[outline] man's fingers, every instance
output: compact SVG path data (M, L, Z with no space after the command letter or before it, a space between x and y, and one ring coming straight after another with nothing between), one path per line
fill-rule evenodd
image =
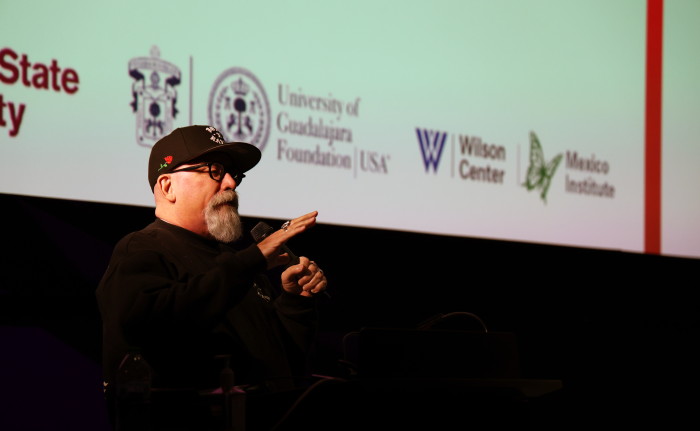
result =
M300 295L308 297L312 297L317 294L325 290L326 290L328 282L323 272L315 262L309 260L308 265L305 271L305 276L298 278L297 282L302 288Z
M317 211L315 211L300 217L294 219L290 221L288 225L285 222L286 230L284 231L288 236L285 241L306 229L314 226L316 222Z
M315 289L319 284L325 280L324 274L319 271L314 274L313 277L308 277L308 281L304 283L305 280L299 280L299 284L302 285L302 289L306 291L311 291Z
M304 293L310 293L311 295L315 295L324 291L327 289L327 279L323 278L325 279L322 280L312 289L307 290L303 288L302 291Z
M310 260L306 257L304 256L300 256L299 258L299 262L300 261L298 265L300 265L304 268L302 269L306 269L308 268L310 264Z
M291 223L292 227L295 224L312 219L315 219L318 214L318 211L314 211L312 212L307 214L299 217L292 220Z
M326 290L327 286L327 281L324 276L323 282L322 280L317 286L316 289L312 290L312 293L315 294L319 293Z
M299 278L298 281L299 285L302 286L303 291L317 293L320 291L325 289L325 287L321 288L319 285L325 281L324 287L327 283L323 272L317 264L313 261L308 261L308 268L304 276Z
M301 286L309 280L309 276L313 274L308 270L309 263L309 259L303 256L299 257L300 263L295 266L294 270L296 273L297 283Z
M299 286L303 286L309 283L313 278L313 274L311 273L307 270L304 274L303 276L299 276L298 281Z
M285 235L284 242L288 241L288 240L297 235L303 232L307 229L313 227L315 224L315 218L311 218L301 222L294 222L288 227L286 231L281 230Z
M271 256L278 252L281 246L295 236L303 232L307 229L314 226L316 221L316 216L319 212L315 211L292 220L286 230L282 229L275 232L258 244L258 246L263 254L269 262ZM280 264L280 260L275 259L273 266L268 262L268 268L281 264L285 264L290 260L286 259Z

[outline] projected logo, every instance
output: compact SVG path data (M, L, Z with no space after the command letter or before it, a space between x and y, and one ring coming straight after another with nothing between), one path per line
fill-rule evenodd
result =
M233 67L222 72L216 80L209 94L208 107L208 114L209 124L213 125L224 135L226 142L239 141L250 143L263 151L268 139L270 130L270 109L267 97L263 87L257 78L249 70L239 67Z
M142 57L132 58L128 63L129 74L135 81L132 85L133 100L131 104L132 109L136 116L136 141L140 146L150 147L158 140L173 131L173 120L178 112L176 108L177 94L175 87L180 84L181 72L178 67L160 58L160 49L154 45L150 51L150 57Z
M523 185L529 191L536 189L540 194L541 199L546 203L546 196L551 183L552 178L563 157L561 153L548 162L545 161L544 153L538 138L534 132L530 132L530 163L528 168L526 180Z
M431 165L435 174L436 173L445 145L447 134L447 132L442 132L425 129L416 128L416 131L420 148L422 154L426 172L429 172Z

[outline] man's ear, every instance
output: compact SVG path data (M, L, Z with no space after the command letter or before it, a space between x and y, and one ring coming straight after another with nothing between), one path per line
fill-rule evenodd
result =
M160 176L157 180L155 188L154 193L159 193L163 198L171 203L175 203L176 198L172 181L170 175L165 174Z

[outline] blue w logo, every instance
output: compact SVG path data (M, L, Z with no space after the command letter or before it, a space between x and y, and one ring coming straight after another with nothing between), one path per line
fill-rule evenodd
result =
M437 172L438 165L441 157L447 135L447 132L442 132L416 128L419 143L422 153L426 171L426 173L429 172L429 168L432 164L434 172Z

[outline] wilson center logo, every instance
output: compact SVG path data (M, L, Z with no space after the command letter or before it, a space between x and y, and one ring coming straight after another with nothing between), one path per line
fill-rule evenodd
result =
M416 128L417 137L422 154L426 172L429 172L431 165L433 168L434 173L436 173L445 145L447 134L447 132L434 131L432 130Z

